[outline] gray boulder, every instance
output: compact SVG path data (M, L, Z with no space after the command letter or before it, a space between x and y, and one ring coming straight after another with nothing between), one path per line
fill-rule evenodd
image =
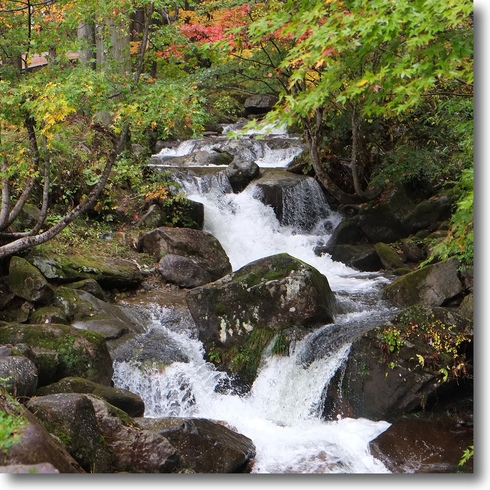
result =
M141 251L146 252L154 256L156 260L160 261L165 255L171 254L185 257L204 270L215 280L231 272L232 268L228 257L221 244L214 236L209 233L199 230L184 228L173 228L163 227L144 234L140 237L138 247Z
M242 191L250 182L259 176L260 172L260 167L254 162L238 159L240 158L235 158L228 166L225 173L233 189L233 191L237 193Z
M212 278L208 272L190 258L173 254L166 254L160 261L158 265L158 270L161 276L167 281L183 288L192 288L211 282Z
M187 463L192 471L196 473L238 473L249 472L247 467L255 455L255 447L251 439L234 431L222 424L202 418L153 418L151 419L134 419L139 426L158 433L166 437Z
M53 437L29 410L21 405L8 401L0 396L0 411L15 418L17 424L16 435L10 442L8 450L0 452L0 467L10 467L27 466L36 468L40 465L49 465L56 470L47 472L72 473L86 473L83 469L64 447L58 439Z
M386 286L384 293L385 297L396 305L406 307L419 303L429 306L440 306L459 295L463 292L464 288L460 278L460 274L458 270L459 262L454 259L450 259L430 265L409 273L399 278Z
M296 325L311 326L332 322L336 308L336 300L326 277L313 267L285 253L260 259L217 281L188 291L186 297L188 307L197 327L199 338L203 343L209 359L233 376L244 386L250 386L255 378L262 353L274 336L283 330Z
M15 256L11 258L9 266L9 274L6 279L8 285L11 292L20 297L34 303L47 304L53 299L53 289L39 269L30 264L28 261L20 257Z
M36 392L36 396L42 396L63 393L82 393L95 395L105 400L112 405L124 411L129 415L135 417L140 417L144 415L145 406L143 401L140 396L124 389L104 385L79 377L66 377L57 382L41 388Z
M75 393L64 393L36 397L29 400L26 406L52 435L58 438L68 452L86 472L95 473L107 473L112 471L112 457L106 441L100 434L97 420L92 402L86 395Z

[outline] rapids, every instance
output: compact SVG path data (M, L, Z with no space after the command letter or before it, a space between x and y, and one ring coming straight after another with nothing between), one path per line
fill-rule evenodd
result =
M224 387L231 386L225 373L218 372L211 363L205 361L202 345L196 337L192 317L150 304L144 306L148 331L158 330L179 348L187 362L175 362L165 367L158 363L116 362L114 366L114 385L138 393L146 403L145 417L184 416L222 420L253 440L257 451L252 473L388 473L386 467L369 453L369 442L389 427L388 422L338 417L336 421L324 421L321 416L329 381L348 355L352 339L364 329L377 325L390 314L390 307L381 301L381 288L388 280L380 274L359 272L331 259L328 255L318 256L313 252L316 246L325 244L331 231L342 217L330 210L316 181L311 179L294 195L286 195L289 218L286 224L280 224L272 209L257 199L257 189L252 183L242 193L234 194L224 174L216 173L179 175L180 183L188 198L203 203L205 212L204 228L218 239L227 253L234 271L256 259L278 253L285 252L312 265L326 276L343 309L333 325L325 325L290 347L289 356L264 356L257 378L249 393L242 395ZM291 137L291 147L272 150L273 144L261 139L262 150L254 149L257 163L272 167L271 154L278 167L284 168L301 145ZM204 141L183 142L171 152L175 155L203 149ZM307 215L316 217L317 225L306 233L302 228L301 221ZM170 164L162 157L171 156L166 149L164 155L156 156L154 166ZM207 146L226 144L222 137Z

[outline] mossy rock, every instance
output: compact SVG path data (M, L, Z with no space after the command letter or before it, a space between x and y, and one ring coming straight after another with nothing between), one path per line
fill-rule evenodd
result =
M384 294L385 298L391 301L398 306L407 307L420 303L429 306L440 306L446 303L450 300L462 294L463 288L458 268L459 262L453 259L444 261L429 265L404 275L385 287Z
M82 299L78 291L69 287L61 286L55 290L54 306L60 309L66 318L70 321L76 318L79 319L89 317L93 312L93 308L91 303Z
M55 306L45 306L35 310L31 315L29 319L30 323L38 324L47 323L68 324L67 318L65 312L61 309Z
M392 246L382 242L379 242L374 245L374 248L378 255L385 269L390 270L394 270L402 268L404 265L404 261Z
M129 415L133 417L140 417L144 415L145 406L143 401L140 396L127 390L99 384L84 378L78 377L67 377L57 382L41 388L36 392L36 396L41 396L59 393L89 393L97 396L105 400L112 405L123 410Z
M96 332L85 330L80 330L67 325L59 324L17 324L0 322L0 344L27 344L32 350L35 356L34 361L38 369L39 380L37 385L40 387L68 376L79 376L102 384L111 385L113 372L112 360L103 336Z
M52 299L54 294L53 289L39 269L30 264L28 261L20 257L15 256L11 258L9 266L9 274L6 279L6 281L11 292L25 300L40 304L48 304Z
M71 255L72 254L61 255L53 254L39 255L30 256L29 261L41 271L46 278L55 282L64 284L71 283L87 279L92 279L98 282L103 288L110 289L118 288L121 289L129 289L137 287L143 280L143 275L136 264L131 261L123 259L111 257Z

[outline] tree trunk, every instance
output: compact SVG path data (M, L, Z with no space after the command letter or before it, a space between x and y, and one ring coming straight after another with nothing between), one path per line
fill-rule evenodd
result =
M19 238L7 244L0 247L0 259L7 257L46 242L53 238L78 217L92 206L104 188L110 175L111 170L114 163L118 156L124 149L129 131L129 125L126 125L121 133L107 162L100 179L86 199L73 209L56 224L41 234Z
M322 113L321 109L316 109L316 120L314 125L309 123L305 118L303 121L303 125L305 130L305 134L309 150L310 159L317 178L327 191L341 204L354 204L364 202L363 198L354 194L349 194L345 192L333 181L324 165L322 164L319 153L319 142L321 134L322 120Z
M96 30L95 23L80 23L78 27L78 39L82 41L83 47L79 51L79 59L80 63L85 64L90 64L92 69L96 69Z

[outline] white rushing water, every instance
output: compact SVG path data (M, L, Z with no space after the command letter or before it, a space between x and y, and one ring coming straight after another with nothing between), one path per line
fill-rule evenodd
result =
M250 392L243 396L216 389L227 377L205 361L201 342L196 339L191 319L182 318L177 329L168 310L149 305L153 318L147 328L163 330L186 355L189 362L176 362L165 368L160 364L121 362L115 363L114 386L131 390L144 398L147 417L173 416L200 417L224 421L254 441L257 452L252 473L388 473L387 469L369 453L369 442L389 427L387 422L375 422L365 419L339 418L334 421L321 420L327 383L348 355L350 344L346 340L324 355L310 356L309 362L304 362L308 350L315 346L316 352L321 352L320 340L331 326L325 326L294 345L287 356L265 356L257 378ZM384 307L378 302L380 286L387 281L382 276L361 273L331 259L328 255L316 256L314 246L325 244L329 231L341 218L332 212L320 219L317 227L307 234L302 234L292 226L281 226L272 209L255 198L257 192L252 184L242 193L234 194L221 176L204 180L194 177L182 182L188 197L205 205L205 229L218 239L227 253L234 270L262 257L285 252L314 266L327 277L332 289L350 311L340 316L338 321L355 322L360 317L379 313Z

